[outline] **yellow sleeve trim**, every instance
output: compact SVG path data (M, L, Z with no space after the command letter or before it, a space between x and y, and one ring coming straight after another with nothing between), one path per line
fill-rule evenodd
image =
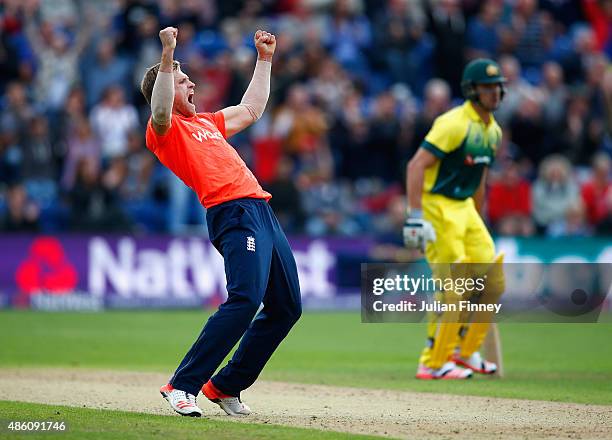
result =
M449 153L460 147L468 131L469 122L466 124L460 112L455 110L450 111L436 118L432 127L425 138L425 142L434 146L443 153Z

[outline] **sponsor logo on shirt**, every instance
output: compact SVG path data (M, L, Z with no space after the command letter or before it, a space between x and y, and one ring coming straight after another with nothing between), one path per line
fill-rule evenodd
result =
M199 142L202 142L213 139L221 140L223 138L221 134L217 129L217 128L214 124L207 120L202 118L197 118L198 121L204 125L211 128L211 130L207 130L203 128L199 125L186 121L184 123L196 130L191 133L191 136Z
M485 164L486 165L490 164L491 160L492 159L488 156L477 156L467 155L464 161L464 164L470 166L481 164Z
M192 137L197 140L197 141L202 142L213 139L221 140L223 138L220 132L213 132L208 130L200 129L199 129L194 132L191 133Z

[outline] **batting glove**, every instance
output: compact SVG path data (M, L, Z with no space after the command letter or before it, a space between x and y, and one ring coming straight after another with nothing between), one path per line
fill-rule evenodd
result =
M407 218L403 228L403 237L406 248L411 249L419 249L424 253L427 242L432 242L436 240L435 230L429 221L422 219L419 215L414 213L408 218Z

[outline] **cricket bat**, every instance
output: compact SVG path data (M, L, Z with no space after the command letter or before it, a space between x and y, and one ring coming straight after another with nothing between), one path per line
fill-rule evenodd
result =
M502 379L504 375L503 360L501 342L497 325L497 323L491 323L488 333L483 344L483 350L485 358L486 359L497 364L497 372L493 375Z

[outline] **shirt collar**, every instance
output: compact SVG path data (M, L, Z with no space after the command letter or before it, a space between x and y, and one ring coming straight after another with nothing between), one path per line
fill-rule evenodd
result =
M470 119L476 122L481 122L486 125L474 108L473 104L470 100L466 100L463 106L466 113ZM493 114L491 114L491 117L488 125L491 125L495 120Z

